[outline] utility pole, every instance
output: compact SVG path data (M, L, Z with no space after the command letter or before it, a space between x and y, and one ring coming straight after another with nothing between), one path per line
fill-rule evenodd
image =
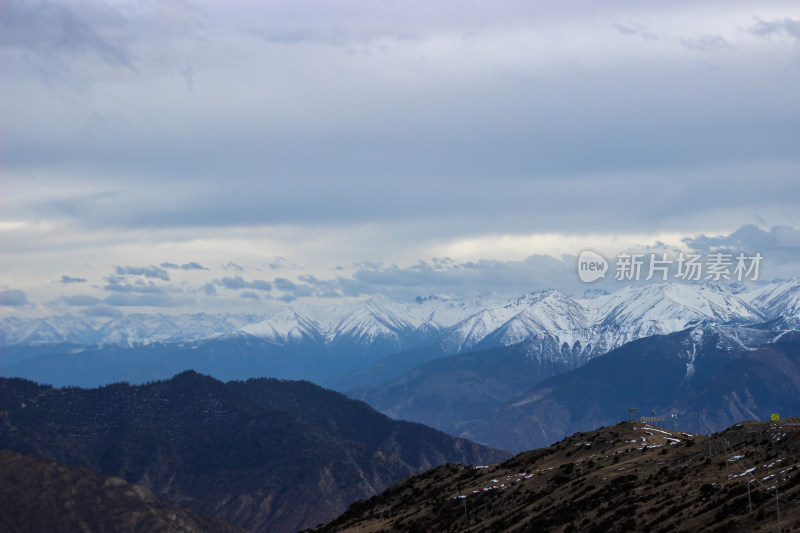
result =
M700 415L701 415L700 411L697 411L697 415L698 431L698 437L701 433L701 420Z
M465 515L465 522L468 526L469 522L469 520L467 508L467 497L463 498L464 507Z
M748 503L749 508L749 512L752 512L752 507L750 491L750 486L751 480L748 480L747 483Z
M725 449L725 456L726 462L725 460L726 472L726 480L730 479L729 468L728 464L729 460L729 452L728 443L727 439L722 439Z

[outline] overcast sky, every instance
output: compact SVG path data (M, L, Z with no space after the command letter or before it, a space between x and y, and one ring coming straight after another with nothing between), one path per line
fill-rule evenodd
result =
M3 315L74 313L102 316L131 312L266 311L285 301L338 302L378 293L407 298L420 294L470 295L576 286L575 257L587 247L609 256L628 249L708 250L721 247L764 254L772 277L800 276L800 5L795 1L570 1L237 1L4 1L0 7L0 267L0 309Z

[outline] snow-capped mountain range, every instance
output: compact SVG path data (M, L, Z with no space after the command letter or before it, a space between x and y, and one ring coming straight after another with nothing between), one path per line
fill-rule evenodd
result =
M101 322L88 318L70 315L63 315L44 318L31 318L7 317L0 321L0 345L33 344L64 342L83 344L125 345L146 344L156 342L181 342L201 339L236 330L251 322L264 318L260 316L227 314L219 315L197 313L181 315L163 315L131 314L105 322Z
M473 301L456 301L433 297L403 303L376 295L350 308L287 307L268 317L253 315L214 315L202 313L175 316L131 314L100 324L89 319L67 315L36 319L8 317L0 321L0 344L7 345L65 342L110 345L138 345L156 342L188 342L231 335L251 334L276 346L296 345L310 342L335 351L380 346L383 354L398 352L423 343L433 346L444 355L497 346L507 346L542 336L551 336L561 345L573 351L577 344L581 351L604 352L637 338L674 332L702 322L745 324L771 322L775 329L796 329L800 323L800 279L767 283L747 290L732 284L651 284L627 287L610 294L589 293L576 299L556 290L539 291L510 299L491 298Z

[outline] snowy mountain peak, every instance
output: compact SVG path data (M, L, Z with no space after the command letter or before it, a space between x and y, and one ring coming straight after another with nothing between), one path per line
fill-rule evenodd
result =
M754 307L760 309L765 316L770 319L774 319L781 316L795 318L800 318L800 278L788 280L783 280L765 285L747 294L750 304Z
M361 303L350 313L339 322L331 333L335 335L348 335L365 341L383 337L396 338L399 331L407 330L415 328L401 304L392 301L381 295L376 295Z
M486 308L473 315L456 325L452 332L440 343L445 352L457 352L477 346L509 345L518 343L537 334L558 331L571 331L587 327L587 319L585 310L581 304L557 290L547 290L530 293L506 302L501 306Z
M20 344L34 344L56 342L92 343L96 341L97 335L95 330L96 324L89 320L71 315L60 315L47 318L31 319L22 319L15 317L8 317L2 320L2 329L0 329L0 339L3 345Z
M240 328L240 331L263 338L273 343L282 345L294 341L299 341L305 338L314 338L321 337L321 326L311 319L300 315L290 308L283 308L266 320Z
M755 322L763 319L762 315L745 302L715 286L682 284L652 284L641 286L630 286L609 295L584 302L593 318L601 320L605 324L628 325L654 323L659 323L666 328L661 332L670 332L685 328L690 324L705 320L724 322Z

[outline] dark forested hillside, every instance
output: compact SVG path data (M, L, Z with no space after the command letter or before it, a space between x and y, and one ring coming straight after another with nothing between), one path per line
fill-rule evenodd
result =
M307 383L294 384L271 379L226 383L192 372L186 372L169 380L138 386L116 384L96 389L54 388L19 379L0 379L0 447L98 470L144 486L161 495L200 512L213 515L254 531L293 531L334 517L353 501L375 494L406 476L446 462L471 463L494 462L508 456L501 452L451 437L421 425L392 421L363 404Z
M120 478L105 476L93 470L23 455L10 450L0 450L0 531L8 533L92 531L97 533L122 531L147 533L170 532L198 533L211 532L224 533L244 532L240 529L218 519L200 515L182 506L158 497L143 487L131 484Z

